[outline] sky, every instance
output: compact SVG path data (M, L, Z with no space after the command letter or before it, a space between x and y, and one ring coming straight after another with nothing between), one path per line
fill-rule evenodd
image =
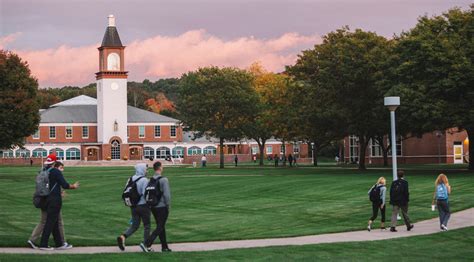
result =
M114 14L122 43L126 45L125 64L131 81L156 80L161 78L178 77L187 72L206 66L230 66L245 68L257 60L268 70L278 72L295 62L299 53L320 43L325 34L347 25L352 29L359 28L377 33L389 38L413 27L421 15L438 15L454 7L468 8L472 2L463 0L256 0L176 0L172 1L146 0L0 0L0 48L15 52L28 62L33 75L37 78L41 87L82 86L94 82L98 66L98 50L107 26L107 15Z

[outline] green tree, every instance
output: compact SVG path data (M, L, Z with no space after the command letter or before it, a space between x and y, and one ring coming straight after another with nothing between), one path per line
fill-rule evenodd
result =
M24 143L24 138L34 133L38 128L40 118L39 113L39 105L37 97L38 84L36 79L30 75L31 73L26 62L22 61L20 57L13 53L0 50L0 148L10 148L16 146L22 146Z
M391 92L401 96L402 105L398 114L405 118L405 122L409 122L412 133L420 135L426 132L456 127L461 131L466 130L469 137L469 153L472 154L474 147L474 90L474 4L469 9L463 10L458 8L450 10L442 15L430 17L425 16L420 18L416 26L409 31L404 33L399 37L396 49L397 56L393 59L395 71L393 81L394 87ZM474 162L470 160L469 169L474 171Z
M252 87L252 76L246 71L234 68L206 67L193 72L189 72L183 75L180 81L179 94L179 99L177 105L181 120L187 128L194 131L198 131L197 136L201 136L205 135L219 138L220 146L220 167L224 168L224 153L223 148L225 140L236 140L242 138L249 125L251 125L255 115L258 98Z

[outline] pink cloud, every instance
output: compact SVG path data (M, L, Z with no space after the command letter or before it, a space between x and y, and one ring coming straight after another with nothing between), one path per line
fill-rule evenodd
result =
M0 49L6 49L6 46L10 43L15 41L22 33L21 32L17 32L3 37L0 37Z
M212 65L217 66L232 66L244 68L256 61L260 61L264 67L271 71L282 71L285 65L293 64L299 52L321 42L321 38L317 35L305 36L294 33L287 33L279 37L271 39L260 39L253 37L245 37L229 40L225 40L209 34L204 30L192 30L177 36L163 36L159 35L148 39L136 40L126 45L125 54L126 68L129 72L129 80L141 81L146 78L155 79L169 77L178 77L184 73L198 68ZM95 73L98 69L98 43L93 45L78 47L59 46L59 48L40 50L15 50L24 60L28 61L31 71L38 79L41 87L50 86L58 87L65 85L84 85L94 81Z

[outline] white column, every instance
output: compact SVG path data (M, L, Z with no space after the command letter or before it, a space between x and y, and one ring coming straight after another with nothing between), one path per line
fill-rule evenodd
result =
M396 141L396 136L395 117L395 110L391 110L390 112L391 124L391 129L392 157L392 165L393 181L397 180L397 161L396 156L397 158Z

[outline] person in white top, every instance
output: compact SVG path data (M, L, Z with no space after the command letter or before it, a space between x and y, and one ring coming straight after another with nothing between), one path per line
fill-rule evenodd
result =
M201 159L201 161L202 167L206 167L207 159L205 155L203 155Z

